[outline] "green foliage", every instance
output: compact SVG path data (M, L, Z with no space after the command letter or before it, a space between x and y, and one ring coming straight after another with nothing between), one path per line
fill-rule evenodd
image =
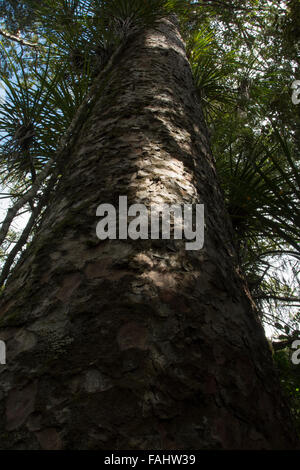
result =
M0 0L0 17L5 18L5 23L7 27L10 31L14 33L20 30L24 30L30 27L32 23L33 17L33 12L27 3L17 0Z
M34 181L36 173L44 165L55 148L57 139L62 129L56 129L56 136L54 132L53 122L59 115L57 103L53 103L53 96L62 72L51 73L49 69L50 50L47 55L45 66L41 65L39 70L25 68L23 62L17 55L8 57L11 77L1 76L2 81L5 86L6 98L1 105L0 122L1 141L0 164L3 174L7 174L11 182L26 178L29 172ZM4 46L0 43L2 50L6 52Z
M187 50L195 80L195 82L202 107L208 121L212 121L215 115L219 113L223 106L234 102L235 97L229 84L230 78L238 66L235 56L235 52L233 51L222 53L214 36L213 32L206 29L201 29L189 38L187 46Z

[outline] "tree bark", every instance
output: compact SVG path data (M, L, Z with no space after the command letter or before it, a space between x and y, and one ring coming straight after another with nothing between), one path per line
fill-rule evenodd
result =
M287 449L295 447L295 437L288 409L281 395L269 348L247 288L238 270L233 239L209 146L204 120L199 106L190 68L175 18L162 20L158 27L132 38L115 66L103 81L103 91L83 125L75 148L70 151L60 182L45 214L40 228L9 280L0 307L1 337L7 343L7 366L0 366L0 449ZM96 208L102 203L118 204L119 195L127 195L129 204L140 202L148 207L153 203L205 204L205 242L202 250L186 251L184 240L99 240L96 236Z

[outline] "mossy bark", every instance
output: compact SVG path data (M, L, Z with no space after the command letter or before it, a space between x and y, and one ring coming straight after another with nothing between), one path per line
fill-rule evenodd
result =
M0 449L7 449L271 449L294 448L295 440L288 410L282 398L270 351L252 301L238 270L232 237L210 150L205 126L194 87L190 68L175 20L165 19L158 27L133 38L103 84L103 92L83 126L76 149L69 154L61 180L45 214L39 231L9 280L0 308L0 338L7 341L7 366L0 366ZM96 208L102 203L118 204L119 195L127 195L129 204L139 202L148 206L155 203L205 204L205 247L198 251L186 251L184 241L148 240L98 240L96 236Z

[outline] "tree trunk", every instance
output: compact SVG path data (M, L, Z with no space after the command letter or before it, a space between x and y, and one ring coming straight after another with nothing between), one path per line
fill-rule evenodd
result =
M238 271L232 236L209 147L205 125L193 84L191 71L175 18L162 20L158 28L132 38L117 63L103 81L103 92L84 123L75 148L69 154L59 185L44 216L40 229L11 276L0 309L1 328L0 337L7 343L7 366L0 366L0 449L7 449L265 449L294 448L295 442L289 412L281 396L271 354L248 291ZM102 203L111 203L118 207L119 195L128 195L128 204L139 202L149 207L153 203L205 204L205 242L202 250L185 250L185 240L99 240L96 236L96 209Z

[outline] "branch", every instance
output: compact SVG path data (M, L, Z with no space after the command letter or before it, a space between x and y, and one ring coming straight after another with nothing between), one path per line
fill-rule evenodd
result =
M0 30L0 35L1 35L7 39L14 41L22 45L31 47L36 48L38 48L40 45L37 43L33 43L25 40L18 36L16 36L3 30Z
M0 232L0 245L2 244L7 234L11 224L14 218L22 207L28 202L31 201L38 191L42 183L46 178L49 174L55 161L52 159L48 161L48 162L43 169L39 174L32 186L30 190L25 193L16 203L15 205L8 209L7 214L2 224Z
M193 8L198 6L203 7L207 7L205 6L212 7L227 8L231 10L235 10L249 12L252 10L250 8L234 5L225 1L215 0L203 0L202 2L200 1L191 4L189 5Z
M283 254L295 257L298 259L300 256L297 252L289 250L269 250L255 256L258 259L266 256L275 255L283 255Z
M274 342L272 340L272 346L275 352L276 351L281 350L287 348L285 347L291 346L291 344L295 341L296 337L293 337L289 339L284 341L280 341Z
M288 302L295 301L299 301L300 299L299 297L288 296L284 296L270 295L266 295L263 294L259 295L253 296L254 299L262 299L269 300L267 299L273 300L284 301Z
M26 243L33 227L44 206L51 191L55 184L56 180L55 175L53 175L49 182L47 187L37 206L33 207L32 214L28 222L14 248L10 252L7 258L1 273L0 280L0 288L2 287L8 276L12 265L17 255L22 249Z

